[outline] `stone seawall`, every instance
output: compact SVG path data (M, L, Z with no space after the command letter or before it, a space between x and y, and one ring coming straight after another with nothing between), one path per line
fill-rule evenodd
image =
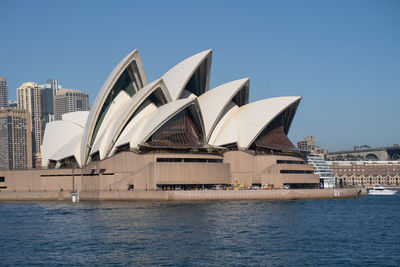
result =
M0 201L62 201L67 200L71 201L71 195L69 192L63 191L65 192L55 191L3 191L1 192L0 193Z
M285 190L252 190L230 191L221 190L187 191L80 191L80 201L116 201L121 200L126 201L149 200L165 201L172 200L184 201L215 200L283 200L306 199L320 199L351 198L366 195L365 189L357 188L349 188L345 189L307 189ZM37 191L33 192L23 191L4 191L0 193L0 201L71 201L71 196L69 192L47 191Z

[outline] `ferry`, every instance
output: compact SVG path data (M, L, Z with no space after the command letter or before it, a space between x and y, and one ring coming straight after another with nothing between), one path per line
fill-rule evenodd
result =
M385 189L385 188L381 186L379 187L373 187L373 188L368 190L368 195L393 195L397 193L397 191L393 190Z

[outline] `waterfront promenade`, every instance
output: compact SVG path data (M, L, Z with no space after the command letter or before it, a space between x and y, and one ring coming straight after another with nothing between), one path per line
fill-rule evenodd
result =
M241 190L237 191L231 190L211 190L189 191L143 191L139 190L129 191L79 191L80 201L116 201L123 200L127 201L148 200L166 201L171 200L183 201L220 200L284 200L307 199L320 199L351 198L366 195L365 189L359 188L346 188L342 189L303 189L289 190L285 189L271 190ZM64 191L5 191L0 193L0 201L71 201L71 196L70 192Z

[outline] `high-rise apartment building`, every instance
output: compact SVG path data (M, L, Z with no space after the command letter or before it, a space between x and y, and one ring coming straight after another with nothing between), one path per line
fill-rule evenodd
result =
M79 90L71 89L63 89L57 91L55 98L55 120L61 120L63 114L71 112L80 111L89 111L89 97L88 93L85 93Z
M17 90L17 102L18 108L25 109L29 111L31 118L32 123L33 147L33 153L35 154L40 151L40 147L43 135L44 127L44 122L42 110L42 97L41 90L35 82L26 82L21 85Z
M0 110L0 169L8 170L9 169L23 169L32 168L32 151L31 128L31 118L29 112L26 110L15 108L4 108Z
M8 107L8 88L7 79L4 77L0 77L0 108L4 108Z

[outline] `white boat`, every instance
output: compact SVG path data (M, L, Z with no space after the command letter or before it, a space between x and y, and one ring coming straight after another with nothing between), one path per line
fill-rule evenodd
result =
M397 191L393 190L386 189L383 187L373 187L373 188L368 190L368 195L393 195L397 193Z

